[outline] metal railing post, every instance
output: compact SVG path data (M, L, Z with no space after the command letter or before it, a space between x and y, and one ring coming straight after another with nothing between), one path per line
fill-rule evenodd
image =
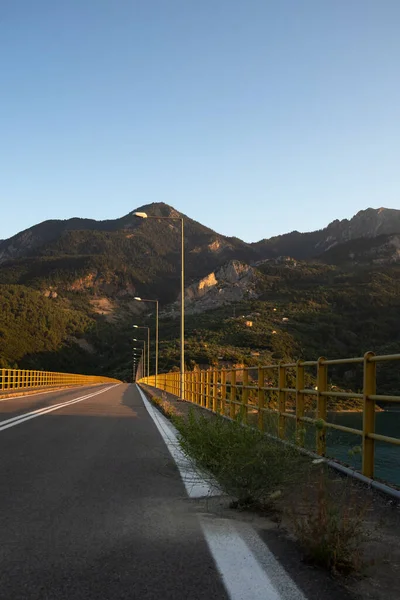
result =
M300 359L296 365L296 441L300 446L304 446L304 422L301 420L304 415L304 393L300 390L304 390L305 380L305 373L304 368Z
M226 406L226 371L224 368L221 372L221 396L220 413L224 416L225 416Z
M206 373L206 408L208 409L210 408L211 392L211 370L207 370Z
M193 372L193 400L195 404L198 404L198 372L199 371L195 370Z
M242 411L241 418L244 423L247 423L248 419L248 404L249 390L246 388L249 384L249 373L248 369L243 368L242 389L242 405L241 409Z
M370 478L374 478L374 463L375 441L368 435L375 433L375 401L369 397L376 394L376 363L369 360L376 355L372 352L367 352L364 356L363 390L364 400L363 423L363 443L362 466L362 474Z
M187 400L192 403L193 401L193 382L192 380L193 376L193 372L191 371L192 372L187 372L185 375L185 388L187 395Z
M263 368L259 366L258 371L258 417L257 421L258 425L258 429L262 431L264 430L264 404L265 394L263 389L264 385L265 373Z
M286 367L279 365L278 370L278 386L279 390L278 393L279 397L278 401L279 405L278 428L278 435L280 439L285 439L285 418L284 414L286 411L286 392L283 390L286 386Z
M322 456L325 456L326 452L326 428L325 424L327 417L327 397L321 394L327 391L328 383L328 369L324 362L326 357L321 357L318 359L317 372L317 401L316 418L321 421L318 425L316 431L316 445L317 453Z
M204 407L205 405L205 373L202 369L200 372L200 405Z
M212 409L214 413L218 413L218 403L217 390L218 376L218 372L215 368L212 374Z
M230 417L231 419L235 419L236 415L236 407L235 403L236 399L236 371L232 369L231 373L231 377L230 396Z

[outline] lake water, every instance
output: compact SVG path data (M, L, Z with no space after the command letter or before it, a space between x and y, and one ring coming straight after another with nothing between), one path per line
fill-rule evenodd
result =
M362 436L331 429L327 429L327 449L326 454L328 458L337 459L342 463L361 471L362 461L361 452L351 452L358 447L361 451L362 441ZM400 446L375 441L375 477L390 484L394 484L400 487ZM376 413L376 433L400 439L400 410L390 410ZM328 414L327 422L362 430L363 413L332 412ZM305 425L305 447L315 452L316 448L316 432L314 426ZM293 440L295 436L295 419L287 419L286 424L286 439ZM277 417L270 417L270 426L266 425L266 430L276 435L277 429ZM256 410L248 422L257 427L257 422ZM306 416L315 417L314 413L310 413Z
M361 471L362 461L361 452L352 453L357 447L361 449L363 436L334 430L327 428L327 445L326 454L328 458L336 459L346 465ZM383 481L400 487L400 446L375 441L375 473L374 477ZM400 438L400 409L376 412L376 433L395 438ZM327 417L328 422L361 430L363 417L362 412L330 412ZM315 452L316 448L316 431L314 426L305 424L305 447ZM278 423L276 414L265 413L264 418L265 430L277 436L277 427ZM287 440L295 440L295 419L287 419L285 425L285 436ZM257 409L248 417L248 423L257 428ZM315 419L315 413L310 413L306 415Z
M400 446L396 446L381 442L375 442L375 477L382 479L387 482L400 486ZM342 462L352 466L360 471L361 467L361 455L357 455L352 456L348 453L355 447L361 445L361 436L332 430L328 430L327 437L327 456L338 459ZM400 438L400 411L393 410L376 413L376 433L393 437ZM330 413L327 421L345 426L362 429L362 413Z

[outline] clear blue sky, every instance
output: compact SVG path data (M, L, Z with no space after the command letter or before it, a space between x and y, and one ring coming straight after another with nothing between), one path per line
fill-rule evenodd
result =
M145 203L164 201L218 231L250 241L297 229L303 231L321 228L335 218L345 218L368 206L400 208L400 0L31 0L1 0L0 9L0 240L47 218L91 217L98 219L119 217Z

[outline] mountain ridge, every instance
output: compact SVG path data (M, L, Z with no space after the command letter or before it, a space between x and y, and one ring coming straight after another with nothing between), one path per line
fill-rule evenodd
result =
M70 231L97 231L110 232L129 230L135 231L140 228L142 220L135 217L134 212L148 212L152 216L167 216L184 217L186 225L197 230L197 234L212 236L224 241L226 246L239 245L249 253L254 252L262 258L270 258L280 255L289 255L295 258L314 258L337 244L361 237L372 237L400 233L400 210L381 207L377 209L369 208L360 211L350 219L335 220L328 224L325 228L309 232L294 231L255 242L247 243L237 237L225 236L197 222L165 203L153 203L138 207L126 215L119 218L99 221L92 219L74 217L64 220L47 220L26 229L5 240L0 240L0 265L6 261L30 255L44 245L51 242Z
M371 349L393 353L398 351L397 315L400 308L400 211L393 209L365 209L350 219L333 221L324 229L306 233L293 232L253 244L222 235L185 216L185 255L187 318L187 357L189 367L197 362L213 364L222 355L234 361L268 361L317 358L323 352L333 358L355 355ZM119 219L102 221L88 219L48 220L0 243L0 365L109 374L121 378L129 378L132 350L132 324L137 320L152 327L155 319L148 314L149 307L134 300L135 296L158 299L160 303L160 364L165 370L179 363L179 306L176 302L180 288L180 222L135 218L135 210L155 216L182 216L172 206L162 203L141 206ZM31 305L36 306L37 318L31 319ZM254 324L247 326L243 314Z

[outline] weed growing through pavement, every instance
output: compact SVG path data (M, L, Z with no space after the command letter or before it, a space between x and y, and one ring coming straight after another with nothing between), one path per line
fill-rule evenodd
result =
M343 478L336 487L327 470L324 459L318 459L313 461L319 472L315 474L314 481L302 486L300 502L296 502L296 506L290 510L289 515L297 538L304 549L310 561L335 573L348 574L360 570L363 564L363 544L366 538L364 521L368 507L367 502L361 505L359 497L355 492L351 480Z

